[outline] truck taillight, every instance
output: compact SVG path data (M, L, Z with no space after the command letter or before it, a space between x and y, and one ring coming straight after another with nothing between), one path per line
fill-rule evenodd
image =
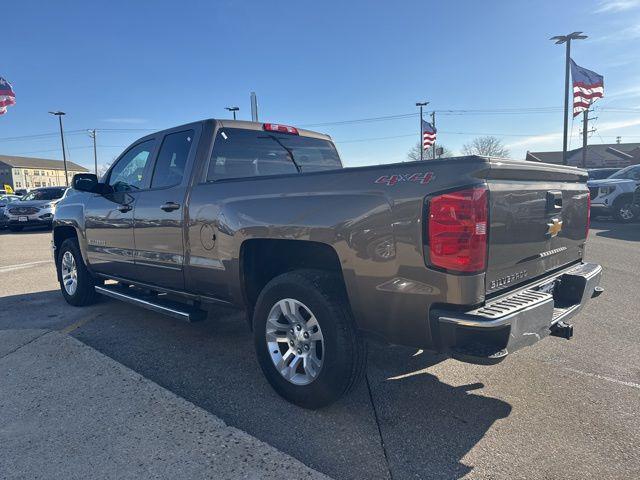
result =
M587 207L586 226L586 230L585 239L589 237L588 236L590 228L590 221L591 205L591 201L590 192L587 192Z
M264 123L262 128L266 131L271 131L296 135L300 134L295 127L278 124L268 123Z
M432 197L429 202L428 225L428 242L429 262L433 266L459 272L476 272L484 270L486 266L487 246L488 195L486 187L480 187L461 190Z

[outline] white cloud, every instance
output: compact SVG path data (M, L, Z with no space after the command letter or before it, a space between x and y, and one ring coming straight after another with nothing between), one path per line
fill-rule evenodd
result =
M554 132L546 134L528 137L506 145L506 147L512 150L526 149L536 151L559 150L559 145L562 140L562 132ZM638 126L640 125L640 116L639 118L629 119L620 121L600 122L596 124L597 132L608 132L612 131L617 132L623 129Z
M640 0L601 0L599 8L595 10L595 13L618 12L625 11L640 7Z
M128 117L124 117L122 118L109 118L101 119L102 122L114 123L125 124L142 124L147 122L147 119L142 118Z

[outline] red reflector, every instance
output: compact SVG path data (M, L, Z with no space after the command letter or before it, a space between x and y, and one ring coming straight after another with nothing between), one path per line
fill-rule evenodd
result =
M590 221L591 203L590 192L587 192L587 205L586 226L586 230L585 239L589 237L588 236L590 228Z
M272 131L297 135L299 134L298 130L294 127L284 125L269 123L262 124L265 131Z
M488 206L488 197L487 188L472 188L440 195L432 198L429 203L428 234L430 263L434 266L461 272L475 272L484 270L486 265Z

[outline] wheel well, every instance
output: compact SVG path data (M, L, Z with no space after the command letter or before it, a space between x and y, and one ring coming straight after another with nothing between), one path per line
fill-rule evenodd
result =
M56 256L62 244L66 239L71 238L77 238L77 233L75 228L71 226L61 226L55 228L53 232L53 239L55 248Z
M287 272L300 269L314 269L334 272L338 274L344 286L344 281L338 255L332 247L326 244L310 241L290 240L252 239L246 241L242 244L240 256L241 264L241 280L243 285L246 303L249 309L253 308L262 289L272 278Z

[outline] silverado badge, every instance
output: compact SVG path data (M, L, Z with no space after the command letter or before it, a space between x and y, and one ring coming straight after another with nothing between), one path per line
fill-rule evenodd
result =
M561 230L563 225L563 221L556 218L555 218L550 221L552 222L547 224L548 228L547 233L550 237L554 237L558 235L558 234Z

